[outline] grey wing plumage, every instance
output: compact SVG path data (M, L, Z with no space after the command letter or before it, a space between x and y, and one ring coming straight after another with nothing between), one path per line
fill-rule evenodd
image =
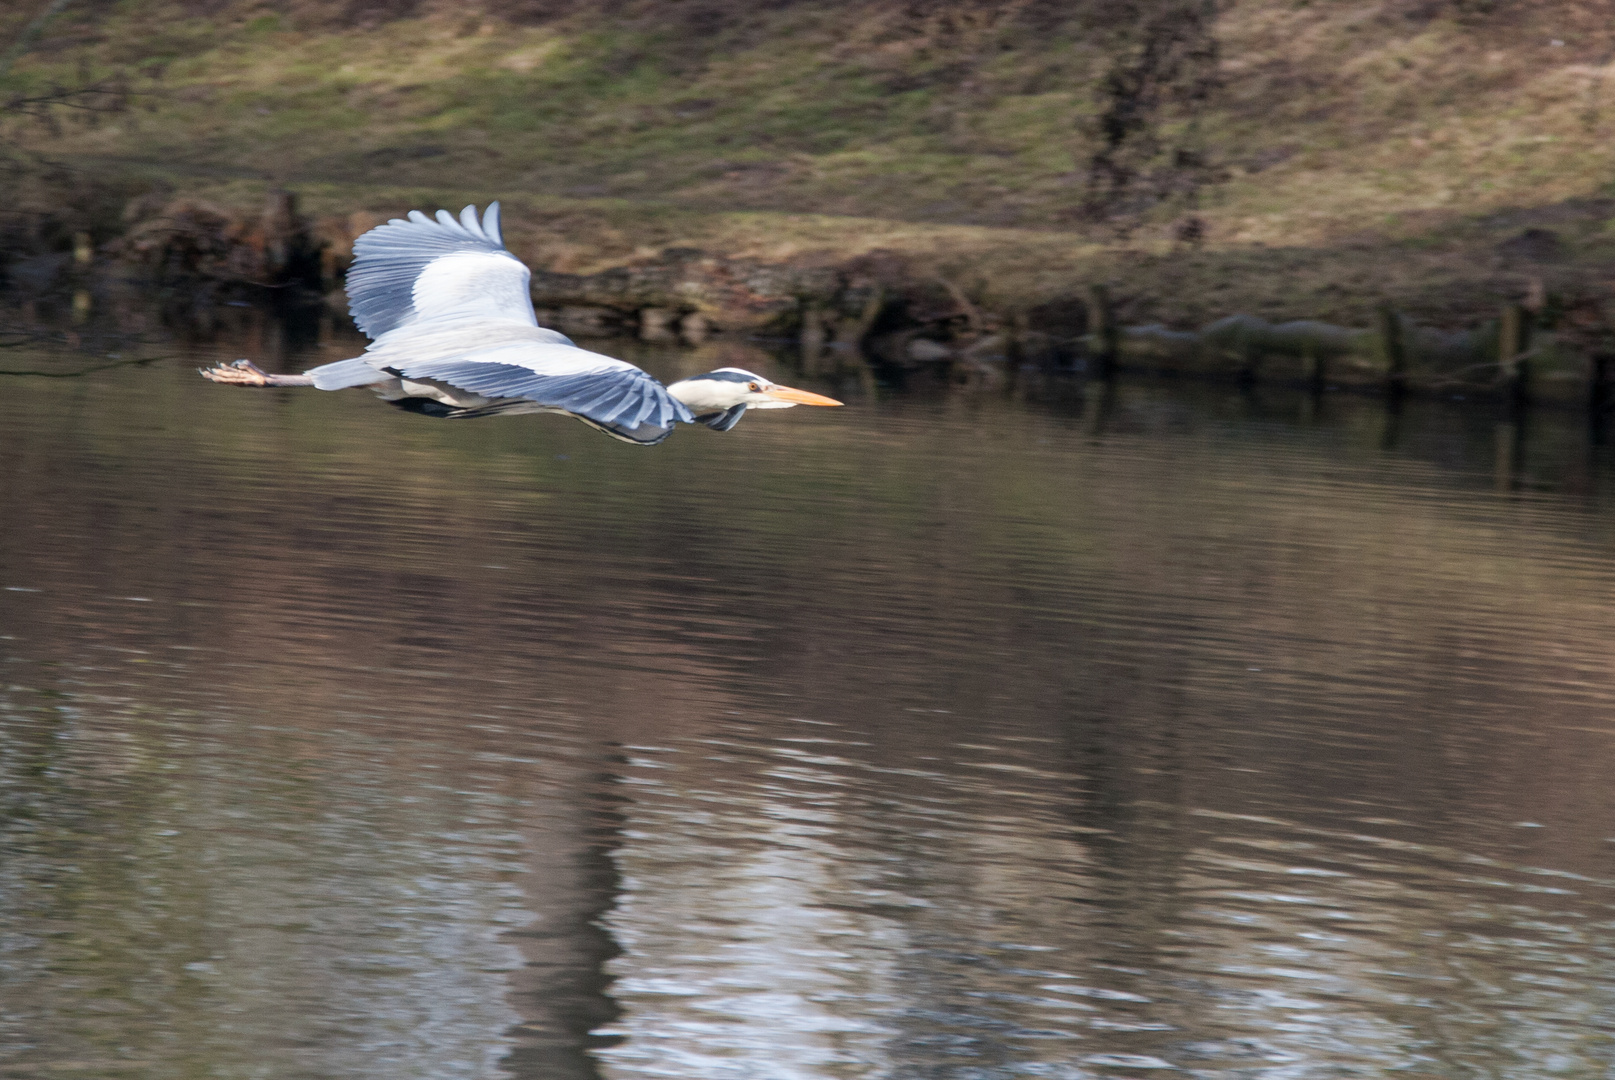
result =
M696 417L695 422L700 423L714 430L724 432L731 430L745 414L748 407L744 402L721 412L707 413Z
M360 236L354 243L355 259L345 282L351 313L360 329L373 339L405 325L425 319L467 317L516 321L536 326L529 293L529 269L505 249L499 225L499 204L495 201L479 219L474 206L466 206L458 219L441 209L433 220L420 211L411 211L407 219L394 219Z
M608 366L582 367L583 358L608 359L567 347L560 347L577 354L578 363L547 365L550 370L540 371L531 366L476 360L446 359L399 363L392 368L403 378L432 380L491 399L488 405L460 410L453 415L466 417L521 410L526 402L547 410L566 412L624 441L647 444L663 441L677 422L693 422L689 408L668 393L658 380L636 367L611 360Z

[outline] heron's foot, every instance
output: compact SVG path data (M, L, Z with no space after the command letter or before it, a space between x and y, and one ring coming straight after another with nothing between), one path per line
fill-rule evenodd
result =
M313 378L306 373L295 375L278 375L265 372L245 358L230 364L222 364L199 371L203 377L216 382L234 385L287 387L292 386L314 386Z
M273 385L272 377L247 359L240 359L231 364L220 364L208 369L200 369L200 374L205 378L215 382L234 385L259 386Z

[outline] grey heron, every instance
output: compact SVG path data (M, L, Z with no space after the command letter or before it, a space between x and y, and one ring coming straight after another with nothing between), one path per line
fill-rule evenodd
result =
M528 268L504 247L499 222L499 203L493 202L479 218L475 206L466 206L458 219L441 209L434 219L417 210L358 236L346 285L352 317L371 342L364 354L291 375L269 374L244 359L200 372L215 383L251 386L312 386L326 391L365 386L402 408L436 417L465 418L514 413L553 412L571 416L622 441L643 445L660 443L680 421L727 432L750 409L841 405L835 399L782 385L740 368L723 368L666 385L630 363L581 349L562 333L539 326L530 298Z

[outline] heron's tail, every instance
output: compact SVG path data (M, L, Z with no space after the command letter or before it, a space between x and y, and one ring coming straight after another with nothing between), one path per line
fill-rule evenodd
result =
M369 385L387 381L394 376L373 366L364 359L360 357L330 363L311 369L306 373L312 380L312 385L323 390L336 390Z

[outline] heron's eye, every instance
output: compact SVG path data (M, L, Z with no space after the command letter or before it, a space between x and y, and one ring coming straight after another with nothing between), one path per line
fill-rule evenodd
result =
M748 385L748 389L752 392L760 392L760 387L758 383L753 382Z

